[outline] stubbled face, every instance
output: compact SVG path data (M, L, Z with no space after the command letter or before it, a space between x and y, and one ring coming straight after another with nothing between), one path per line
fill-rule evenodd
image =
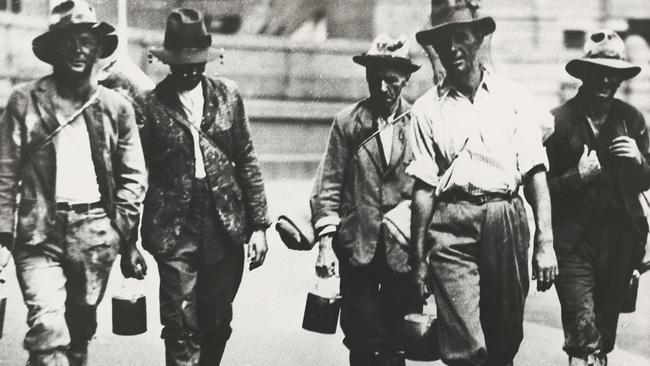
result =
M432 43L433 47L440 58L441 62L448 74L452 74L461 75L478 66L478 51L481 46L483 39L479 32L468 26L454 28L436 36Z
M582 78L583 84L581 88L582 92L586 93L590 97L597 100L611 100L614 96L622 81L622 79L603 70L595 70L585 74Z
M65 74L67 77L75 79L87 77L92 73L93 67L100 57L102 51L97 37L91 31L70 31L62 34L58 42L57 53L54 60L54 66L56 71Z
M370 97L375 107L379 108L381 113L389 113L397 103L401 94L402 90L407 83L409 78L407 73L402 71L397 70L386 67L368 67L366 70L366 77L369 89Z
M206 63L196 63L194 64L180 64L170 65L171 77L172 82L178 90L183 91L192 90L201 82L205 69Z

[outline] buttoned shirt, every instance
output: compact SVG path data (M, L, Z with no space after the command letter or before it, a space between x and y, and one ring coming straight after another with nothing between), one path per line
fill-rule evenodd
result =
M57 133L54 139L54 143L56 159L56 201L72 203L92 203L100 201L100 194L91 153L90 142L87 127L82 113ZM57 113L57 118L60 123L65 123L66 118Z
M436 188L436 195L452 190L460 190L473 195L488 193L513 193L521 183L524 176L533 168L541 164L547 166L546 154L542 144L541 126L553 125L550 113L542 112L539 106L519 87L484 70L482 79L473 101L469 99L446 80L442 84L431 89L416 101L412 109L412 138L414 142L414 160L408 168L407 173Z
M183 91L178 93L180 102L189 122L200 130L203 117L203 112L204 102L202 85L200 82L196 87L188 91ZM202 178L206 177L205 169L202 152L200 148L199 141L200 136L197 130L192 128L190 130L193 140L195 160L195 178Z
M394 127L393 122L395 115L393 114L386 119L380 116L377 117L379 134L383 156L386 164L390 163L392 148L392 144Z

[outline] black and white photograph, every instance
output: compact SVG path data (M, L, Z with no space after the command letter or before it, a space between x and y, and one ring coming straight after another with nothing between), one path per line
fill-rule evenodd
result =
M650 366L650 167L650 1L641 0L0 0L0 366L562 366Z

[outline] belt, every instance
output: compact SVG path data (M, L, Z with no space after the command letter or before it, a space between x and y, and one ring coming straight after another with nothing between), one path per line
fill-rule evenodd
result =
M81 203L71 204L67 202L57 202L57 211L73 211L77 213L81 213L89 211L93 209L99 208L103 208L103 204L100 201L92 203Z
M514 197L518 196L518 192L516 190L512 192L487 192L477 195L458 190L453 191L448 191L444 192L439 196L438 200L442 202L457 202L462 201L478 205L482 205L489 202L508 201L512 200Z

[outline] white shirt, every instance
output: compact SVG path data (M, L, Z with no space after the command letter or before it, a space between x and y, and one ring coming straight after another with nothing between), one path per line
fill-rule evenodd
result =
M414 144L414 160L408 168L407 173L436 188L437 194L456 188L471 194L480 194L488 192L512 192L521 184L523 176L539 164L548 165L542 142L541 126L552 120L550 113L543 111L530 99L525 97L525 91L512 83L492 75L486 70L473 102L450 85L443 84L430 90L416 101L412 109L412 137Z
M193 125L200 129L200 127L203 117L203 112L204 102L202 85L200 82L195 88L188 91L183 91L178 93L181 104L189 122ZM200 148L199 141L200 137L198 131L192 128L190 131L193 139L195 162L195 178L204 178L206 175L202 152Z
M386 121L380 116L378 119L378 129L380 130L379 135L381 142L385 161L387 164L390 163L392 147L393 136L394 126L393 122L395 115L391 114Z
M94 203L100 201L100 194L91 153L90 142L86 124L82 113L54 137L54 143L56 159L56 202L67 202L71 204L82 203ZM57 114L58 123L64 123L67 118Z

